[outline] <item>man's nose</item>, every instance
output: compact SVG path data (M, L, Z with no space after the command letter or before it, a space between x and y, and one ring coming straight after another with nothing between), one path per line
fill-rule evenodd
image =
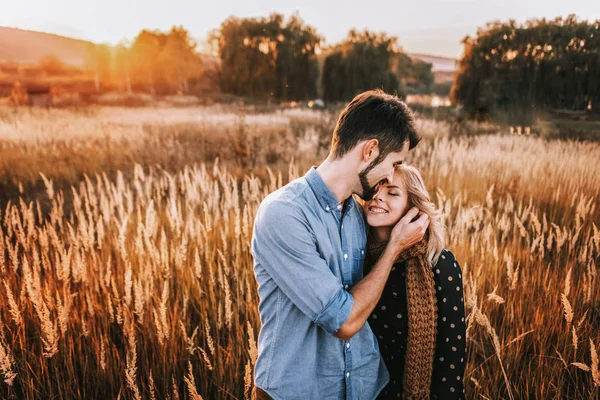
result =
M387 182L391 183L393 182L393 178L395 169L393 167L389 173L386 178L387 180Z
M377 190L374 195L374 199L376 199L380 201L383 201L381 194L383 193L383 185L379 185L377 189Z

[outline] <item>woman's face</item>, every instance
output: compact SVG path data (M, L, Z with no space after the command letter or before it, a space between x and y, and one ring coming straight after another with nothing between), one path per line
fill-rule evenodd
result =
M407 211L408 205L408 195L401 179L395 174L393 183L389 183L385 180L379 186L372 200L364 202L363 208L369 225L373 227L385 227L394 226Z

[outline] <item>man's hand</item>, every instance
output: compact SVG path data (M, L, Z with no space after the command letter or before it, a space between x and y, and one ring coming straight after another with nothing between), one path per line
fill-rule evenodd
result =
M429 225L429 215L421 211L416 207L412 207L397 223L391 233L388 245L396 256L406 249L421 241ZM414 222L410 222L416 217L418 217Z

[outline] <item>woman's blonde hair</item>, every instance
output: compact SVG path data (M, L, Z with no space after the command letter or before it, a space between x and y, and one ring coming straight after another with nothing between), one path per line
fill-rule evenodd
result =
M420 172L417 168L411 165L401 164L395 168L394 178L400 177L408 194L407 210L413 207L417 207L421 211L429 215L430 221L427 230L429 237L427 249L427 259L435 266L445 245L444 240L444 234L445 230L443 213L435 206L431 199Z

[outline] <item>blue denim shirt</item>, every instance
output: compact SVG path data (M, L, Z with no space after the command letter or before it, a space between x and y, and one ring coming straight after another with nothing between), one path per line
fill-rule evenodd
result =
M378 342L367 322L348 342L333 336L349 316L354 300L349 291L363 276L362 268L365 255L367 227L362 209L352 196L341 205L313 167L303 177L296 179L267 196L258 208L253 230L252 251L254 258L254 271L258 286L260 319L262 324L258 339L258 357L255 367L255 384L275 399L374 399L389 381L389 375L379 351Z

